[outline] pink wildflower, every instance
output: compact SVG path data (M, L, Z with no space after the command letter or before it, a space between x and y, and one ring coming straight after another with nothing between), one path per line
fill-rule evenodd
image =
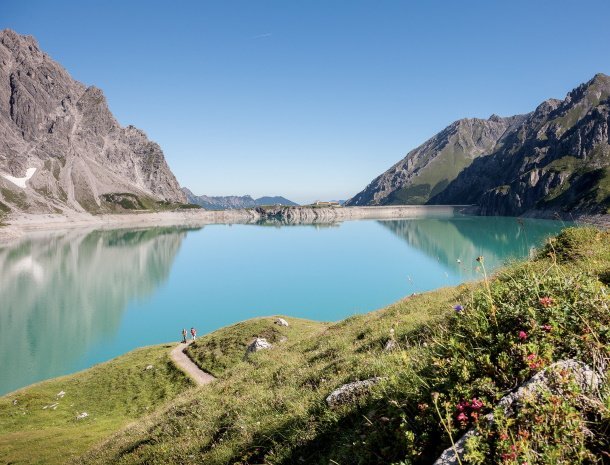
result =
M542 326L542 329L547 332L550 332L552 329L551 325L546 324Z
M551 297L546 296L539 299L539 303L545 308L547 308L553 305L554 301L555 300Z
M467 415L463 412L457 416L457 420L460 422L467 422L468 420L468 419Z
M519 340L520 339L522 341L526 340L528 336L526 332L522 330L518 333Z
M483 402L480 400L476 398L473 398L471 404L471 408L474 410L478 410L482 408L483 406Z

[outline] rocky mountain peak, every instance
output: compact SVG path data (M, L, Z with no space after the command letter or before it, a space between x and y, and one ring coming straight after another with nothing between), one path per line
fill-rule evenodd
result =
M498 115L494 113L488 119L488 121L496 122L497 123L502 122L503 118Z
M144 133L132 127L122 128L112 114L102 90L94 86L87 87L72 78L66 70L41 51L35 39L4 29L0 34L0 137L3 143L0 147L0 209L12 211L66 211L70 210L100 212L113 208L103 199L116 198L115 193L127 194L143 199L142 205L157 201L185 202L186 198L169 168L160 147L147 139ZM28 172L34 174L22 181Z
M543 102L531 113L505 118L493 114L488 120L464 119L455 122L412 151L402 160L374 180L361 192L348 201L347 205L404 204L430 203L435 204L478 204L482 214L517 215L534 210L560 209L573 211L610 212L610 115L610 76L599 73L590 80L571 91L564 100L550 99Z

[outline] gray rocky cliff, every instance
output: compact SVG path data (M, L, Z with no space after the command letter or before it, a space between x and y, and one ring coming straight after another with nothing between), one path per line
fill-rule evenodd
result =
M460 120L432 138L374 181L363 191L347 202L351 205L398 204L426 203L432 204L476 205L479 213L486 215L509 215L562 213L603 214L610 212L610 77L599 73L594 78L571 91L564 100L550 99L542 103L530 114L508 118L492 117L488 120ZM450 168L455 176L451 179L446 174ZM463 121L474 121L469 127ZM422 160L428 160L426 165L422 167Z
M610 77L599 74L567 95L563 101L552 100L544 102L515 131L501 150L478 160L465 170L441 193L432 199L431 203L443 204L458 201L468 204L478 204L481 215L519 215L534 211L549 211L583 213L606 213L610 207L610 141L609 137L610 113Z
M110 111L102 91L92 86L88 87L71 78L67 71L42 51L32 37L20 35L10 30L0 31L0 164L0 209L14 211L45 212L79 211L100 212L109 210L104 194L128 193L140 199L165 202L183 203L187 200L166 162L161 148L133 126L121 127Z

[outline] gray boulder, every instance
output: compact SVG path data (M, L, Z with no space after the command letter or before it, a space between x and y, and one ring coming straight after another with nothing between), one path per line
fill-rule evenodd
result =
M285 319L281 318L277 318L274 323L280 326L287 327L289 326L289 324Z
M264 338L258 338L258 337L247 347L246 352L246 358L249 354L254 353L263 350L271 349L273 346Z
M333 408L350 403L367 393L371 388L373 386L377 384L385 378L378 377L374 377L366 380L357 381L346 384L333 391L326 399L326 402L329 407Z

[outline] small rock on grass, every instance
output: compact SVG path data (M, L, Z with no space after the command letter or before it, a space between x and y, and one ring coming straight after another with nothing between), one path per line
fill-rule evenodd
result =
M389 339L386 343L384 347L384 351L390 352L395 350L397 348L397 344L395 340L393 339Z
M332 408L350 403L368 392L373 385L377 384L385 378L378 377L374 377L366 380L357 381L346 384L333 391L326 399L327 405Z
M281 318L277 318L274 323L280 326L287 327L289 326L289 324L285 319Z
M246 352L246 356L251 353L257 352L261 350L270 349L273 347L265 338L258 338L258 337L247 347Z
M89 416L87 412L82 412L76 416L76 419L79 420L87 418Z

